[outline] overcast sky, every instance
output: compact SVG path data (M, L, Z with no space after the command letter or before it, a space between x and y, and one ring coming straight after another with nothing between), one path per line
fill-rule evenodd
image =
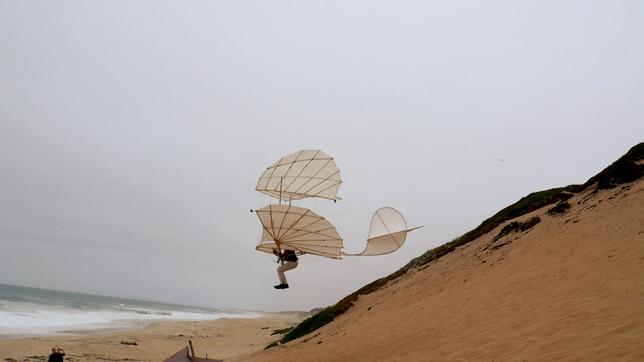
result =
M485 218L530 192L587 180L644 138L644 1L353 1L256 1L150 2L0 1L0 282L108 295L218 307L266 310L301 310L331 304L370 281L393 272L414 257L473 228ZM273 200L253 190L261 171L282 156L301 149L320 149L336 158L344 180L339 193L343 199L335 204L324 200L298 203L328 217L344 237L347 252L363 249L372 212L383 205L399 208L412 226L422 225L395 254L333 261L305 255L297 269L287 273L291 287L287 292L272 289L277 280L273 258L253 250L260 237L260 223L248 210L263 207Z

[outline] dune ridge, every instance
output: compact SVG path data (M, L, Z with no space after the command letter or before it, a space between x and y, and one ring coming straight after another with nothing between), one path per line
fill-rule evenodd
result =
M450 245L443 254L429 253L414 260L400 271L375 282L342 300L347 308L340 313L328 316L327 324L279 347L238 359L263 361L328 360L573 360L644 360L644 280L641 276L644 271L644 183L641 178L644 144L640 143L621 158L583 185L573 185L554 191L546 200L523 209L525 212L499 222L465 243ZM534 218L540 219L528 227L501 233L510 223L525 223Z

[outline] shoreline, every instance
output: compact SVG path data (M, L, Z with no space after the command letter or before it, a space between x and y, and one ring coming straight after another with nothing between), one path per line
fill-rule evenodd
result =
M168 357L187 345L189 340L193 341L198 356L208 356L212 358L228 358L237 357L263 350L265 346L281 337L271 334L275 330L294 326L302 319L300 314L292 314L257 313L257 318L223 318L201 321L155 321L141 326L137 329L115 330L95 330L72 335L58 335L0 338L0 355L2 359L12 358L19 361L45 361L52 347L62 347L71 361L88 361L118 359L128 359L132 361L158 361Z
M35 333L0 334L0 341L9 340L54 337L68 337L98 335L122 332L142 330L154 325L167 322L205 322L223 319L249 319L266 317L268 313L260 312L252 312L248 311L248 316L243 316L239 314L231 314L231 317L222 316L210 319L128 319L116 320L109 323L105 323L105 327L95 326L96 327L89 326L82 328L75 329L71 326L61 330L52 330L51 332Z
M35 333L13 334L0 334L0 341L17 340L40 338L72 337L93 336L98 336L106 334L111 334L120 332L137 331L143 330L156 324L166 322L162 320L128 320L123 322L132 324L131 326L127 326L84 329L69 329L51 332L52 333ZM190 321L169 321L172 322L192 322Z

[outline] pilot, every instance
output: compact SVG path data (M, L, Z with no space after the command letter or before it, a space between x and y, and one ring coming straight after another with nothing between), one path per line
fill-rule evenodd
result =
M277 273L279 278L280 284L273 287L276 289L285 289L289 288L289 286L284 272L294 269L298 266L298 258L294 250L285 250L281 252L277 249L273 249L273 254L278 257L278 262L280 265L277 269Z

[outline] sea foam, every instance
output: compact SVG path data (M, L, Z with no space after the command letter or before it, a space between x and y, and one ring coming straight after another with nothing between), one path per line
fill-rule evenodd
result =
M189 320L196 321L223 318L254 318L258 316L256 313L248 312L224 311L212 309L116 298L3 285L0 284L0 336L33 335L42 335L58 333L74 334L94 330L132 328L147 322L181 320Z

